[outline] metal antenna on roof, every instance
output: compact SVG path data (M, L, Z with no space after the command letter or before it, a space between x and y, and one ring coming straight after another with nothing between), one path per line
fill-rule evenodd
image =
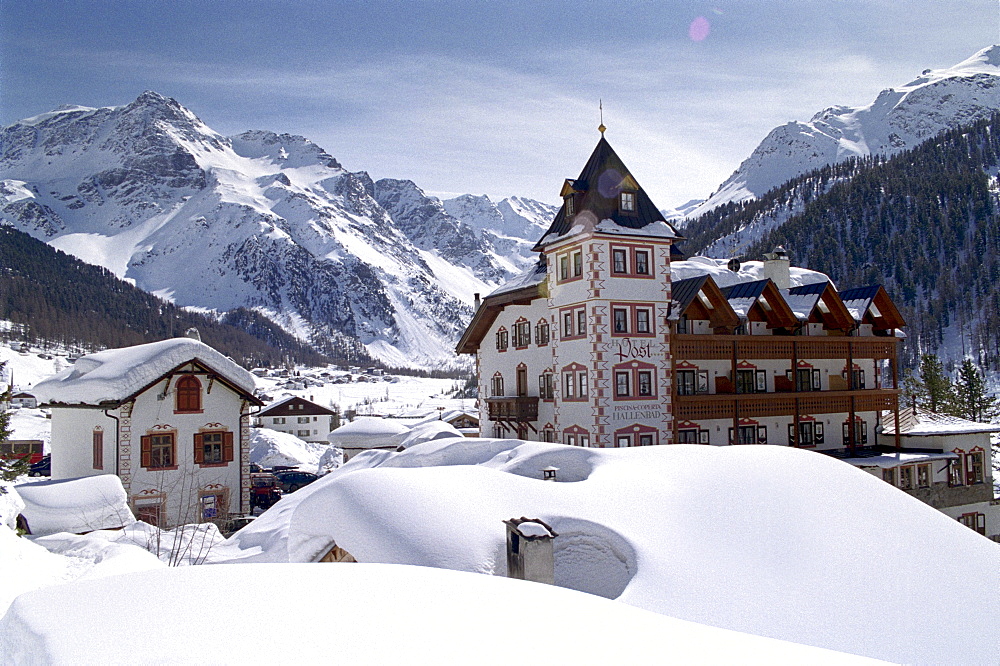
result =
M603 105L602 100L599 100L600 120L600 124L598 128L603 137L606 128L603 122Z

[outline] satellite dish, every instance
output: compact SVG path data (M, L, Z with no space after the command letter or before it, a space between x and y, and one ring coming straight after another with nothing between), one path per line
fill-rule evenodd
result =
M738 259L734 257L734 258L730 259L727 265L727 268L734 273L739 272L741 265Z

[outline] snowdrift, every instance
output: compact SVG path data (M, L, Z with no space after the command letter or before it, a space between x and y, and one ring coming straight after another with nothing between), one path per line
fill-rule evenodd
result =
M284 565L205 566L153 571L52 587L21 596L0 622L0 653L15 663L123 664L128 663L202 664L206 663L509 664L514 659L542 654L546 662L557 664L623 664L665 660L687 663L795 664L868 663L863 659L783 642L689 623L557 587L428 568L381 565ZM266 638L262 640L260 623L246 621L247 612L268 597L267 590L281 590L283 611L267 614ZM316 609L337 607L340 631L331 631L331 616ZM599 618L600 631L580 631ZM148 621L151 608L156 608L156 622Z
M822 454L777 446L711 447L682 445L616 450L595 450L513 440L467 439L428 442L400 452L365 452L330 475L286 499L215 552L221 558L284 561L313 561L335 542L361 562L414 564L499 575L506 575L504 519L522 516L542 519L556 530L556 583L685 620L899 662L981 662L994 656L1000 600L981 591L1000 589L1000 547L868 473ZM541 481L542 468L559 467L556 483Z
M82 533L98 530L120 528L134 523L135 519L129 507L127 495L119 478L112 473L72 479L43 481L20 484L16 488L25 505L21 512L27 522L32 535L41 536L59 532Z

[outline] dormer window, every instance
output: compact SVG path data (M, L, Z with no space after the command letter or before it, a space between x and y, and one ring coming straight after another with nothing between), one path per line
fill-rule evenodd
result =
M636 209L636 196L634 192L620 192L620 208L621 212L630 213L634 213Z
M575 213L574 200L572 195L565 196L565 213L567 217L572 217Z

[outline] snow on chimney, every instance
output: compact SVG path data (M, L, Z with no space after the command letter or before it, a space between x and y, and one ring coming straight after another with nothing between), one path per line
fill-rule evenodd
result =
M776 246L773 252L764 254L763 271L764 277L772 280L779 289L790 289L790 259L788 254L782 246Z

